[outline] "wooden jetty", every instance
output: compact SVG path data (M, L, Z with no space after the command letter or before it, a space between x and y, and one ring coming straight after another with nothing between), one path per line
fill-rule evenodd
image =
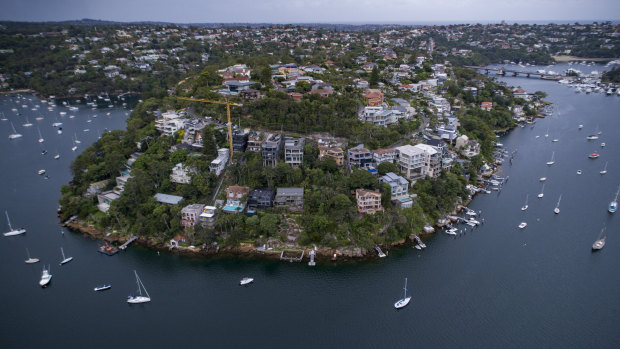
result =
M425 248L427 247L423 242L420 237L416 234L413 235L414 239L421 248Z
M137 239L139 238L133 234L130 239L120 246L119 249L124 250L128 247L129 243L130 244Z

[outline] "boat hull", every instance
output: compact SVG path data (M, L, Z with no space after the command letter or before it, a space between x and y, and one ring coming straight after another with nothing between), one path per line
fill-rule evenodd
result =
M398 309L402 308L409 304L411 297L407 297L395 302L394 306L397 310Z
M133 304L137 304L149 302L152 300L148 297L141 296L137 296L135 297L129 297L127 300L128 303Z
M4 236L13 236L20 235L26 233L26 230L24 229L16 229L18 230L14 230L7 232L3 233Z

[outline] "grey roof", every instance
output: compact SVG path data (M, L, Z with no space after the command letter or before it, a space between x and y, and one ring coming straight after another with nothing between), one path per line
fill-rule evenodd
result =
M157 201L161 203L172 204L178 204L182 199L183 201L183 197L179 196L172 195L166 194L158 193L154 196Z
M302 195L303 197L304 188L277 188L277 194L278 196L282 195L285 196L298 195Z

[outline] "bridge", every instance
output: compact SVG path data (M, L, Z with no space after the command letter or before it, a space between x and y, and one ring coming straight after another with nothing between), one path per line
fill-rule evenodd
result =
M483 70L487 76L491 72L495 72L497 75L506 76L506 75L515 77L520 76L526 76L527 78L534 77L538 77L542 79L549 80L560 80L562 77L559 75L551 75L543 73L536 71L529 71L521 70L507 69L503 67L499 68L495 68L482 66L464 66L467 68L478 70Z

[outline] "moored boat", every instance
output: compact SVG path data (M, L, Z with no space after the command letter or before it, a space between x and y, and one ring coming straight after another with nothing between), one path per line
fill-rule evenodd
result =
M254 280L254 279L249 277L245 277L240 281L240 285L247 285L253 282Z
M107 284L103 284L105 285L101 285L94 288L94 291L100 291L107 290L111 288L111 285Z
M405 278L404 297L396 302L395 302L394 306L397 310L398 309L402 308L409 304L410 301L412 297L411 296L407 296L407 278Z

